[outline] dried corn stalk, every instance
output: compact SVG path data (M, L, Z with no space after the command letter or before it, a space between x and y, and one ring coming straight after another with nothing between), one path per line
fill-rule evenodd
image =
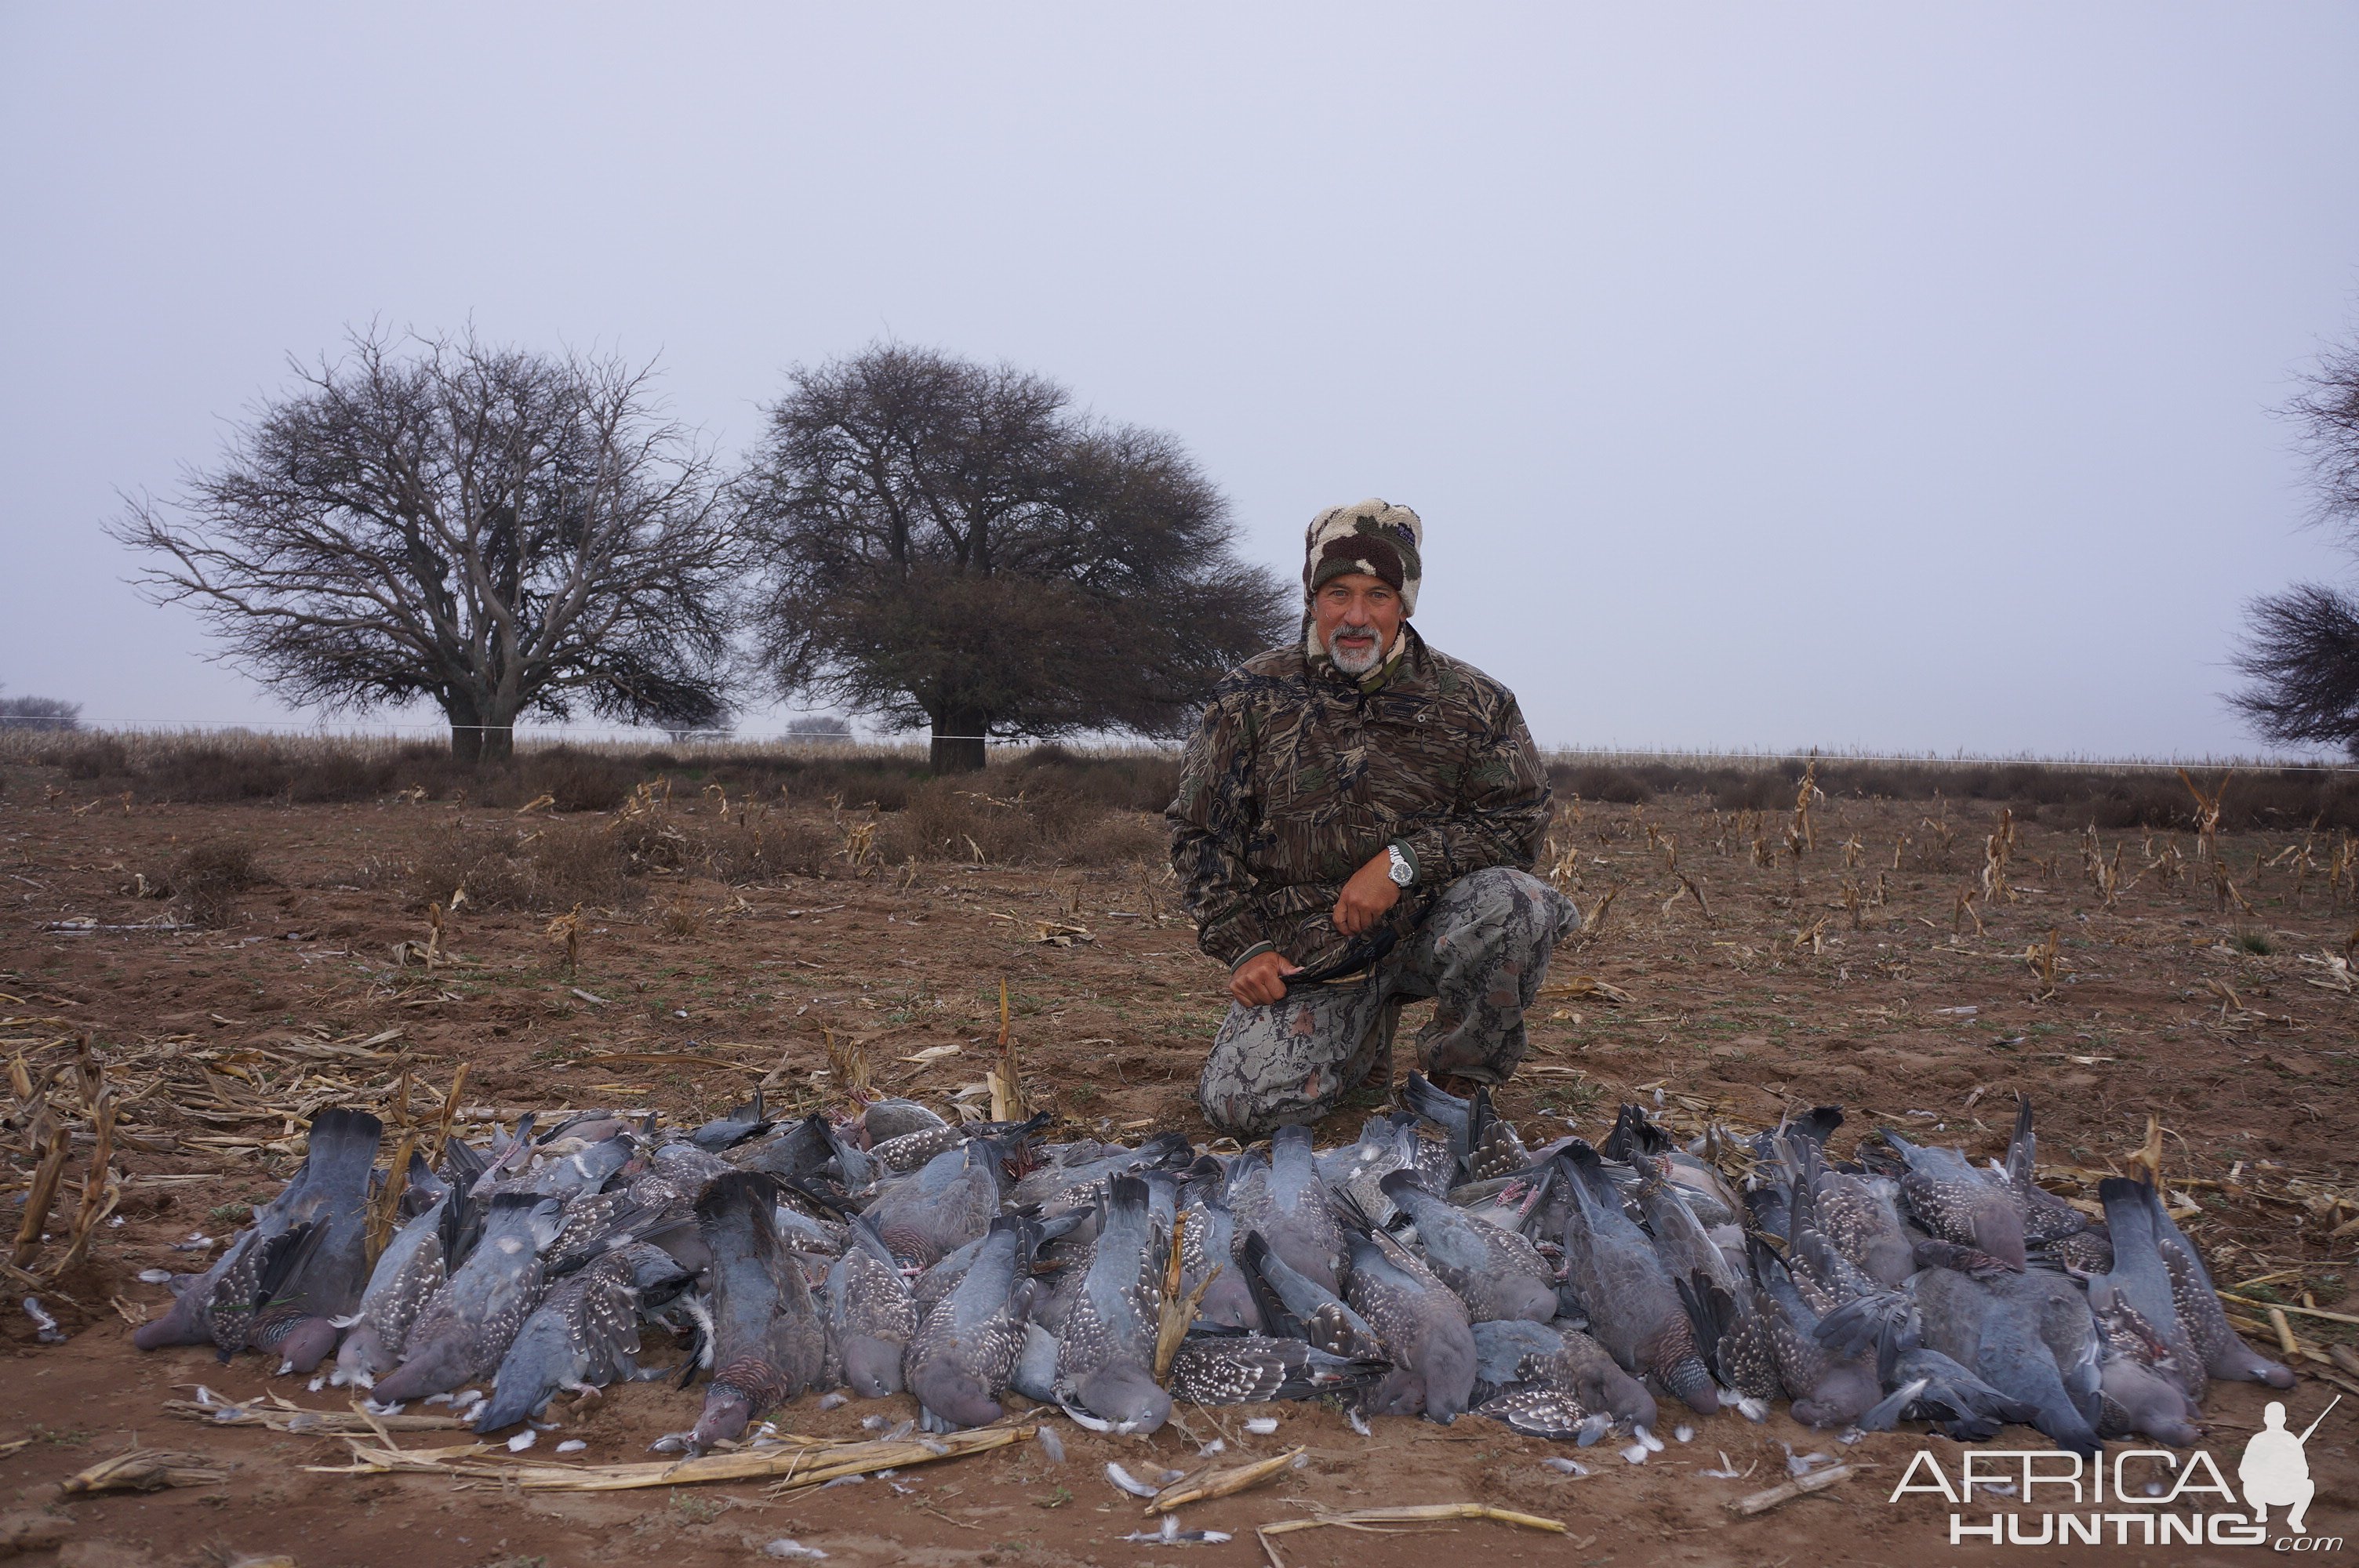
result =
M202 1455L136 1447L86 1468L60 1483L60 1490L69 1495L84 1495L120 1490L151 1491L177 1486L204 1486L226 1480L226 1472L210 1466Z

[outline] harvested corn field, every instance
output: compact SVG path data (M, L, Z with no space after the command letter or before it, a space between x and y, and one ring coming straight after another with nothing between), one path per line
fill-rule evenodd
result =
M1003 1422L929 1433L912 1400L784 1399L696 1459L647 1452L700 1424L712 1395L702 1374L557 1392L540 1420L480 1435L444 1401L379 1415L259 1354L132 1345L175 1305L155 1275L202 1272L299 1172L323 1112L374 1119L378 1171L442 1170L454 1144L496 1160L520 1115L547 1133L582 1111L675 1142L763 1098L756 1147L868 1099L910 1099L951 1122L1048 1118L1029 1137L1143 1148L1163 1134L1205 1145L1190 1091L1223 1000L1163 881L1153 820L1119 799L1041 812L1041 788L995 774L919 816L658 770L603 809L554 815L549 789L493 807L401 792L344 804L173 805L87 788L60 766L16 766L0 808L15 911L4 979L13 1183L23 1195L10 1314L12 1527L159 1562L286 1551L300 1561L453 1561L744 1560L781 1541L844 1560L1430 1562L1438 1539L1506 1555L1587 1560L1888 1561L1894 1541L1947 1545L1950 1508L1935 1496L1885 1502L1920 1449L1955 1477L1962 1446L1911 1414L1845 1444L1853 1411L1829 1426L1678 1407L1655 1367L1660 1413L1586 1445L1493 1417L1361 1416L1353 1368L1314 1400L1235 1407L1182 1398L1151 1435L1097 1430L1015 1392ZM2225 1326L2298 1379L2291 1390L2214 1379L2201 1400L2200 1442L2228 1470L2273 1397L2303 1426L2358 1372L2347 1283L2359 1209L2348 1166L2354 860L2340 833L2252 826L2214 774L2180 784L2184 825L2086 829L2036 802L1857 798L1787 777L1771 805L1650 786L1639 801L1563 800L1545 866L1589 918L1557 955L1525 1066L1495 1099L1528 1156L1578 1135L1627 1179L1659 1136L1679 1173L1741 1187L1822 1157L1753 1139L1822 1104L1845 1108L1822 1159L1908 1176L1904 1147L2006 1160L2021 1093L2036 1107L2041 1213L2067 1230L2099 1220L2141 1176L2210 1267ZM2322 1519L2350 1508L2355 1476L2335 1417L2309 1445ZM401 1192L363 1185L355 1225L371 1252L403 1225ZM1315 1135L1321 1151L1352 1144L1391 1098L1372 1090ZM674 1371L698 1338L646 1326L638 1359ZM833 1149L797 1180L835 1197L856 1186ZM1967 1225L1937 1241L2003 1255L2005 1236ZM1450 1106L1428 1099L1419 1141L1448 1148ZM2051 1448L2054 1435L2015 1424L1984 1448ZM1439 1216L1398 1244L1429 1268ZM1563 1267L1563 1217L1532 1227ZM1527 1217L1578 1194L1522 1190ZM1411 1505L1458 1516L1350 1519Z

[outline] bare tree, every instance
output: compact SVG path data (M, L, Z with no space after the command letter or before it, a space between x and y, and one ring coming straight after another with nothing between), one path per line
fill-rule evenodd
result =
M1227 668L1286 634L1292 598L1269 572L1235 558L1227 503L1170 436L1077 416L1060 384L1005 365L989 368L929 351L888 344L796 374L737 485L767 569L754 622L765 660L780 691L900 721L931 721L936 771L982 767L987 737L1044 737L1104 728L1152 734L1177 731Z
M2332 743L2359 758L2359 598L2328 586L2303 583L2281 593L2260 596L2248 605L2249 633L2232 661L2254 684L2229 699L2262 736L2285 743ZM2304 393L2285 409L2299 427L2299 447L2309 458L2318 492L2313 521L2336 532L2346 547L2359 555L2359 343L2328 351Z
M139 498L111 530L120 541L162 558L138 580L157 601L190 601L225 645L225 657L296 704L352 711L429 697L449 716L454 756L472 761L507 756L519 716L567 717L580 705L611 719L706 729L727 714L721 680L743 551L706 450L656 409L649 367L487 347L470 335L394 341L374 331L354 334L342 361L296 368L297 386L238 430L219 467L190 472L177 505Z
M76 702L31 695L0 697L0 728L71 731L79 729L82 705Z

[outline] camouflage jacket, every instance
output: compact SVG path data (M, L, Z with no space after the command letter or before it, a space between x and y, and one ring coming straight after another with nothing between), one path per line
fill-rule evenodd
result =
M1343 882L1389 843L1399 846L1416 874L1391 919L1405 931L1442 887L1468 872L1498 865L1529 869L1551 815L1546 774L1512 692L1471 665L1431 649L1408 627L1404 649L1380 677L1357 683L1295 644L1259 654L1219 684L1185 752L1180 793L1168 811L1174 868L1205 953L1233 967L1269 948L1307 968L1340 955L1345 945L1331 916Z

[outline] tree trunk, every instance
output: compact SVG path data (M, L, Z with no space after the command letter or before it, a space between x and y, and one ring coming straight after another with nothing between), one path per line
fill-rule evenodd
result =
M470 764L506 761L513 755L514 715L489 712L484 706L462 694L445 702L451 730L451 753L455 761Z
M474 703L464 695L454 694L444 702L451 733L451 746L453 761L473 765L480 762L483 756L484 732L480 724L480 711Z
M979 711L951 708L934 715L929 763L932 773L941 774L983 771L985 765L985 732L989 719Z

